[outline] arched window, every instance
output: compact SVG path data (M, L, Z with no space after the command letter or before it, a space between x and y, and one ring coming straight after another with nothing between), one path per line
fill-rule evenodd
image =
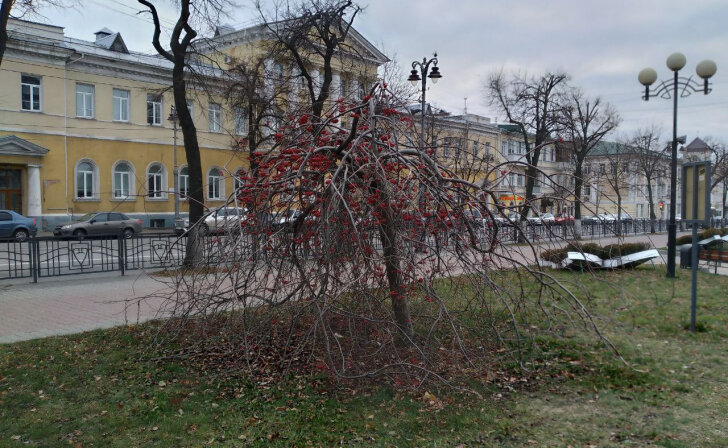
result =
M164 186L164 169L162 165L158 163L152 163L147 170L147 194L149 198L165 198L166 192Z
M187 199L189 192L189 171L187 166L184 166L179 172L178 176L178 180L179 186L178 184L179 198L182 199Z
M96 165L90 160L81 160L76 167L76 199L92 199L97 198L98 184L98 178L96 170Z
M127 199L132 197L133 193L132 189L134 184L133 181L134 178L133 171L131 164L125 161L121 161L116 163L113 169L113 175L112 179L113 183L113 195L114 199Z
M220 169L213 167L208 173L208 199L217 200L222 199L224 194L224 178Z

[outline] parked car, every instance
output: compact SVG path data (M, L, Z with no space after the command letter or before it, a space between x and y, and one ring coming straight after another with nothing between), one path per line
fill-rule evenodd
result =
M594 223L599 221L599 220L596 216L592 215L585 215L581 217L582 224L583 223Z
M617 221L616 220L616 216L613 214L603 213L597 215L598 220L609 223Z
M244 221L247 217L247 209L236 207L221 207L208 213L200 224L199 231L202 235L225 233L234 230L239 229ZM189 229L190 225L189 219L185 219L184 224L185 229Z
M569 215L559 215L554 218L556 224L569 224L574 222L574 217Z
M620 221L624 223L629 223L633 222L633 220L632 216L627 213L622 213L618 216L620 216Z
M0 210L0 239L13 239L17 241L25 241L31 236L35 236L37 232L36 222L35 218L31 218L25 217L13 211L7 210Z
M528 222L534 224L538 225L547 224L555 224L555 218L553 214L549 213L541 213L536 216L532 216L527 218Z
M132 219L123 213L115 212L97 212L84 215L76 221L69 224L56 226L53 232L55 236L65 237L72 236L78 237L102 235L115 235L122 233L125 238L129 238L135 234L142 232L142 221L139 219Z

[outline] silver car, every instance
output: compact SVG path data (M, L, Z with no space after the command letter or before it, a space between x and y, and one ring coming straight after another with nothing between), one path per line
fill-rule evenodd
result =
M55 236L65 237L72 236L78 237L104 235L117 235L121 233L126 239L142 231L142 221L139 219L132 219L123 213L115 212L97 212L84 215L74 222L69 224L56 226L53 232Z
M245 208L227 207L222 207L212 211L205 216L203 221L199 225L199 232L204 235L212 234L229 233L241 228L247 219L247 211ZM189 219L185 219L184 224L186 230L190 227Z

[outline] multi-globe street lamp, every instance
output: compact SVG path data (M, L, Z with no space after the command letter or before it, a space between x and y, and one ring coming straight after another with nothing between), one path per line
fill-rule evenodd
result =
M677 178L677 123L678 89L680 97L686 97L693 93L702 91L706 95L710 93L709 80L717 71L717 65L711 60L705 60L699 63L696 68L697 75L703 80L702 84L691 77L679 77L679 71L686 65L686 57L681 53L673 53L667 58L666 65L673 73L673 79L662 81L654 88L649 87L657 81L657 72L651 68L645 68L638 74L638 81L646 88L642 99L646 101L653 97L673 100L673 133L671 159L670 190L670 200L668 232L667 277L675 278L676 236L676 200Z

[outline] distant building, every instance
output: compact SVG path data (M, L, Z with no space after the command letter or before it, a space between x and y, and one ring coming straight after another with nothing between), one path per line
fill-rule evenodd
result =
M0 209L10 209L38 219L39 226L46 230L87 212L114 210L142 219L144 226L172 227L173 223L174 196L178 194L185 213L189 180L181 132L178 136L179 184L173 185L173 125L168 119L172 103L170 62L160 57L129 51L120 33L103 27L88 41L66 37L62 27L11 19L8 24L9 40L0 71ZM218 89L206 89L199 84L187 83L198 88L188 96L200 143L206 206L221 206L235 189L235 174L249 166L242 154L233 150L241 136L248 132L243 109L231 107ZM361 93L387 58L353 29L348 37L350 45L357 48L357 55L347 55L346 71L340 66L334 74L333 98ZM225 71L237 57L256 52L267 37L263 25L239 30L222 26L214 36L215 52L211 54ZM291 70L281 61L266 60L266 69ZM208 82L213 82L221 72L207 66ZM322 77L314 67L315 79Z

